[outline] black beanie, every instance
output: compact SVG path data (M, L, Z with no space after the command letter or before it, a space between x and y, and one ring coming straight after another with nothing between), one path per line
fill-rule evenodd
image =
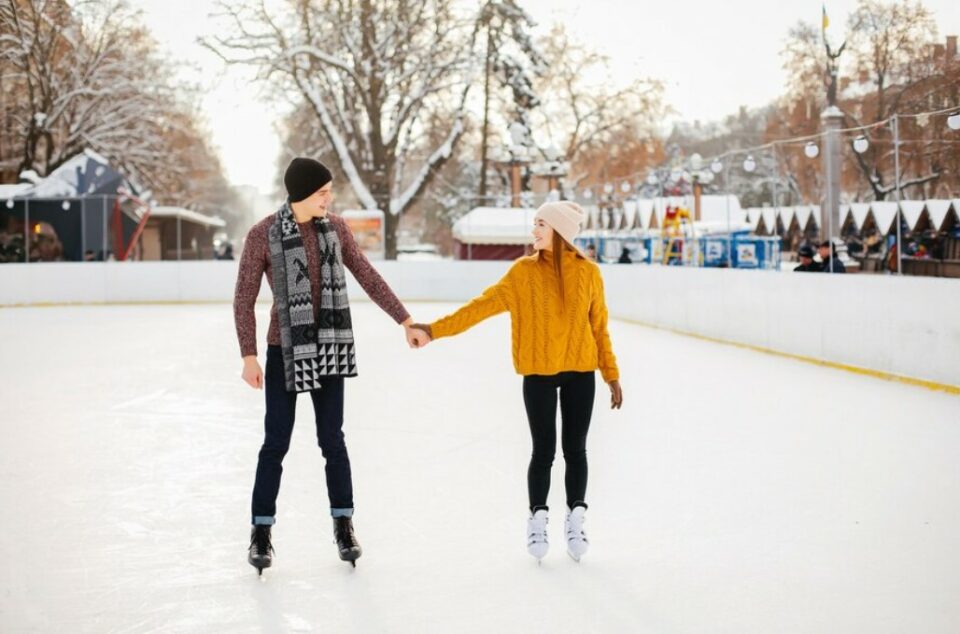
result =
M332 180L332 175L328 168L318 161L310 158L298 157L293 159L287 168L284 175L284 184L291 202L298 202L307 198Z

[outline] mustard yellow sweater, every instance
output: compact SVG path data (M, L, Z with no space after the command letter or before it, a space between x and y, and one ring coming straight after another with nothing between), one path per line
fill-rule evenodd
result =
M518 259L502 279L455 312L431 324L433 339L457 335L491 316L508 311L511 315L513 361L517 372L522 375L551 375L566 371L590 372L599 368L606 383L620 378L607 327L608 316L599 266L568 250L564 255L562 271L566 304L562 306L552 252L541 252Z

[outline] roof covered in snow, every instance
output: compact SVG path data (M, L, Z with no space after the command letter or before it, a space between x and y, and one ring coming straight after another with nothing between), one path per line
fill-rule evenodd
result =
M136 194L136 190L122 174L111 166L107 160L92 150L86 150L67 161L34 185L18 186L23 188L11 194L21 198L76 198L95 195L116 195L120 189Z
M872 217L878 227L884 232L895 230L897 203L892 201L876 201L872 202L860 202L840 205L840 223L851 222L857 229L861 229L868 218ZM751 208L744 210L749 217L752 225L757 229L761 216L768 231L774 220L779 219L783 226L788 228L795 217L801 229L809 222L819 225L820 219L820 207L816 205L802 205L794 207L777 207ZM933 227L941 229L951 209L960 214L960 200L938 199L920 201L906 200L901 203L904 220L911 230L917 228L924 216L928 216Z
M195 211L179 207L167 206L153 207L150 213L151 217L158 218L179 218L186 221L210 227L217 227L221 228L226 226L225 221L220 218L208 216Z
M453 228L453 238L464 244L498 244L521 245L529 244L533 242L532 232L536 210L531 208L511 208L479 207L472 210L455 222Z
M32 187L32 185L28 183L22 183L20 184L4 184L0 185L0 200L8 199L16 196L20 196L24 192Z

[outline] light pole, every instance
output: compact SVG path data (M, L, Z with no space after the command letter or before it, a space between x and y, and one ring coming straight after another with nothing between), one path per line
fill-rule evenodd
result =
M569 170L569 162L565 161L563 155L555 145L552 145L543 151L546 161L534 167L533 170L535 176L547 179L548 194L547 199L554 199L554 192L558 193L557 198L563 198L562 188L560 186L560 180L568 174Z
M897 206L896 219L896 237L897 259L897 275L903 275L902 266L901 207L900 163L899 156L899 148L900 144L899 133L899 119L896 113L892 116L892 126L894 149L895 175L895 198Z

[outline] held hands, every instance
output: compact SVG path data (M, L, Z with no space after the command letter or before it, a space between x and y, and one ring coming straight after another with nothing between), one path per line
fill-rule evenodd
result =
M431 341L430 332L430 327L422 324L414 324L412 318L408 318L403 324L405 331L405 337L410 348L415 349L421 348L425 346Z
M608 383L611 394L611 409L620 409L623 401L623 396L622 389L618 380L613 380Z

